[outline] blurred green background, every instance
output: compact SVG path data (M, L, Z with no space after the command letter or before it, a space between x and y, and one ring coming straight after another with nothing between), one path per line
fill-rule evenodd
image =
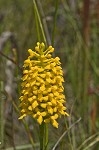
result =
M23 150L39 149L39 130L38 125L34 119L28 117L23 121L18 120L19 114L19 98L21 90L20 86L22 74L22 68L24 60L26 59L28 55L27 51L29 48L34 49L36 42L45 42L47 46L52 45L55 49L54 57L59 56L61 60L65 81L64 85L66 98L66 102L67 110L71 117L65 118L63 117L59 119L60 124L58 129L54 129L50 124L49 127L49 149L52 149L54 145L57 141L67 129L68 131L57 146L56 150L99 150L99 1L97 0L37 0L0 0L0 150L14 150L18 149ZM68 128L72 126L80 117L82 119L69 130Z

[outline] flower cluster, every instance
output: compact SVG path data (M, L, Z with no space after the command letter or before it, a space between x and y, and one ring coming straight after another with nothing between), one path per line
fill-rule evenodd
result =
M28 59L24 61L24 66L22 81L23 81L21 87L22 85L22 93L20 98L21 102L20 104L21 110L21 117L18 119L21 119L26 116L29 115L30 115L34 118L36 118L38 123L41 124L44 122L44 123L48 123L51 122L54 127L58 128L58 123L56 120L62 115L66 115L68 116L69 115L65 112L66 108L63 104L65 103L65 97L63 93L64 88L63 87L62 83L64 82L62 69L60 65L60 60L58 57L54 58L53 59L51 54L54 50L55 49L51 46L47 47L49 48L45 50L45 46L44 43L40 43L38 42L36 48L35 46L35 51L33 51L30 49L28 50L29 54L29 55Z

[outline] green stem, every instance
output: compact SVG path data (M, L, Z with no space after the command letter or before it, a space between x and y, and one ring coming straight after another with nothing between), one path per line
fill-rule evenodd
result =
M48 144L48 124L45 124L45 149L47 150Z
M37 14L35 4L34 6L34 11L35 17L36 27L38 40L39 41L41 42L40 34L39 29L39 24Z
M47 150L48 140L48 125L44 123L43 123L39 126L40 130L40 150Z
M40 150L44 150L44 123L43 123L39 126L40 128Z
M33 0L33 2L37 16L38 20L41 30L43 38L45 43L47 43L46 40L46 39L43 27L39 13L36 2L37 1Z
M56 24L57 14L58 10L58 6L59 0L56 0L55 3L55 9L54 22L53 30L52 35L52 46L54 46L54 40L55 36Z
M2 95L3 89L3 83L4 82L0 81L0 149L3 149L4 147L4 100Z
M46 46L51 45L51 41L49 32L47 24L46 19L42 5L41 1L37 0L36 3L37 3L37 7L39 11L39 15L40 14L43 27L45 33L47 44L46 42Z

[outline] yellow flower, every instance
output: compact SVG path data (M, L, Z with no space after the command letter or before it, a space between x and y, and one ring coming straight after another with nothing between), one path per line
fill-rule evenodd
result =
M25 116L30 115L34 118L36 119L39 124L45 123L49 123L50 121L54 127L58 128L58 124L57 120L61 115L65 115L68 116L68 113L64 110L66 110L66 107L64 105L65 101L65 97L63 93L64 91L63 92L64 89L62 84L64 81L63 77L63 73L62 69L60 65L61 65L59 57L54 58L53 59L51 54L54 50L55 49L51 46L49 46L46 50L44 43L41 43L37 42L37 46L36 46L34 51L30 49L28 50L29 54L28 58L24 62L23 68L24 66L22 81L22 93L20 97L20 101L21 115L19 119L23 119Z
M56 120L54 119L52 119L52 125L57 128L58 128L58 124Z
M43 117L40 115L37 120L39 124L41 124L43 120Z

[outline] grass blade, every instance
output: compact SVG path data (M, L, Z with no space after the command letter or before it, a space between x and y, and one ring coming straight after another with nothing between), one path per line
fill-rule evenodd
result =
M52 149L52 150L56 150L55 149L62 139L70 129L76 125L78 123L80 123L78 122L82 119L80 118L70 126L61 136L56 143Z
M3 83L1 80L0 85L0 149L4 148L4 100L2 95L3 89Z

